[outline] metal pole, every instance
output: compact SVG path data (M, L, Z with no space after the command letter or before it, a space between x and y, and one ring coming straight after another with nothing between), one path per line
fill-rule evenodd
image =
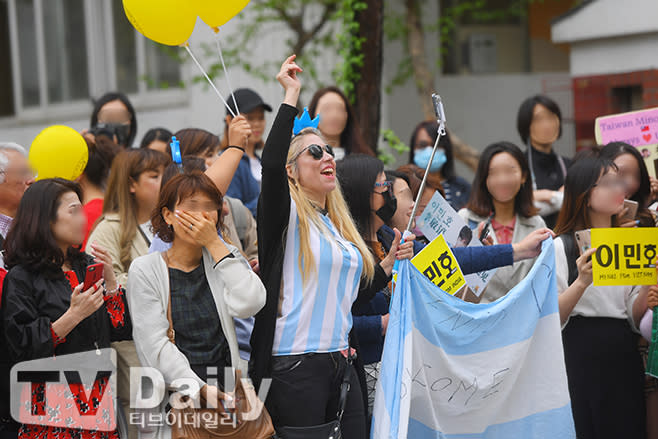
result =
M414 205L407 227L404 233L406 234L411 232L412 225L415 218L419 203L423 193L434 156L436 152L440 138L447 134L445 128L445 114L440 96L437 94L433 94L432 97L437 118L439 124L436 141L435 141L430 159L427 165ZM411 145L412 149L413 145Z

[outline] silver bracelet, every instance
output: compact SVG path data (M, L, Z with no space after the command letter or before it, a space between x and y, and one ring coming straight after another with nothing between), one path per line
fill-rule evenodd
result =
M121 290L121 285L119 284L117 284L117 287L113 290L106 290L106 294L108 294L112 295L116 293L120 290Z

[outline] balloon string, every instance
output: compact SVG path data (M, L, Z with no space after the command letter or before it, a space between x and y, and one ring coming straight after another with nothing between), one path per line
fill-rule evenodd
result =
M189 47L189 44L185 44L184 46L186 50L194 62L207 80L208 82L221 100L233 117L237 116L227 103L221 94L207 74L199 62L194 55Z
M215 40L219 55L224 72L227 83L231 92L232 99L235 106L235 109L238 114L240 113L236 99L234 94L234 90L231 83L230 79L229 74L226 67L223 55L223 52L220 43L219 37L219 33L215 31Z

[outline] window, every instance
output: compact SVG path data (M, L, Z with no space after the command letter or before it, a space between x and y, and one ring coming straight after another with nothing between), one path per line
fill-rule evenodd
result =
M481 3L475 3L470 9L462 6L460 0L445 0L440 3L441 15L454 22L454 28L445 36L442 62L444 74L512 73L528 71L528 56L527 52L528 34L524 20L525 10L521 4L512 0L486 0Z
M617 87L613 87L611 90L611 103L614 113L619 113L628 112L644 108L643 95L643 89L642 85L631 85L633 86Z
M148 95L164 88L179 87L181 80L180 62L172 55L176 50L155 43L141 36L126 19L121 0L0 0L0 49L11 54L8 62L0 66L0 117L18 115L36 110L45 110L65 104L84 103L87 109L90 97L97 97L107 91L118 90L131 95Z

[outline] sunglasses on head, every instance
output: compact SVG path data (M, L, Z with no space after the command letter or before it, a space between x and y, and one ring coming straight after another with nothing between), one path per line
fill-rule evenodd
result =
M320 160L324 155L325 150L331 157L336 157L332 147L328 145L321 146L317 144L312 144L299 151L291 160L291 162L295 160L302 154L307 150L308 150L312 157L316 160Z

